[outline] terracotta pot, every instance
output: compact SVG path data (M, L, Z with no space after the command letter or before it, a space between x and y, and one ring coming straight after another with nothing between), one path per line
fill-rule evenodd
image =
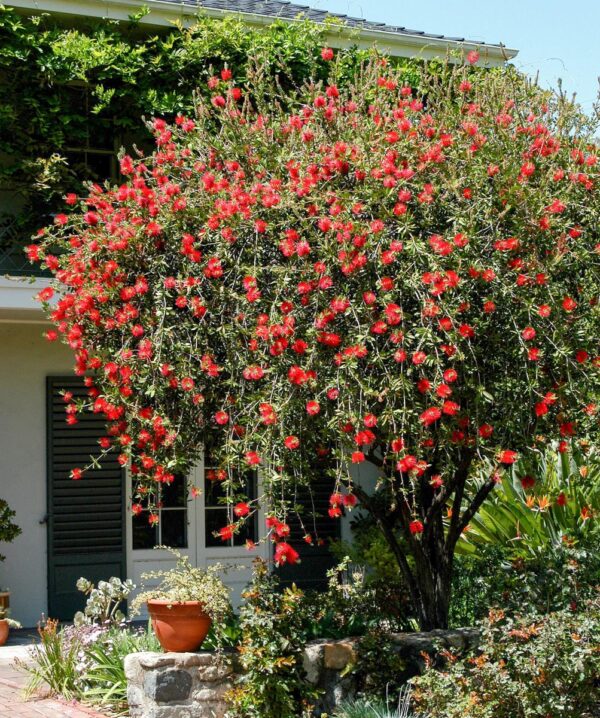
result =
M0 619L0 646L4 645L8 639L9 633L9 625L7 619Z
M153 629L163 649L169 652L189 652L198 650L206 637L212 623L211 619L204 611L204 604L200 602L188 602L172 603L167 600L149 600L147 604L152 623Z

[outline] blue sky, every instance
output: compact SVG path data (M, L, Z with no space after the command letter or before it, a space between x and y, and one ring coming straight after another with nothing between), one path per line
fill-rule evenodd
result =
M590 112L598 93L598 77L600 73L600 0L303 0L293 0L300 4L424 31L490 42L500 42L520 51L514 62L518 68L531 75L539 74L541 83L546 86L556 86L557 78L562 78L564 90L575 92L586 111Z

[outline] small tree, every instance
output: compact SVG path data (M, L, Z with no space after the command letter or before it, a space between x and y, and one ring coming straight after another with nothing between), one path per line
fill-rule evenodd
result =
M87 198L66 197L76 208L41 233L28 252L55 273L61 297L48 311L57 328L47 338L63 338L76 353L76 372L87 375L92 409L109 420L103 451L116 447L137 478L133 511L151 510L157 486L190 467L206 442L217 447L222 468L212 478L225 481L237 520L219 531L225 540L256 510L259 501L246 498L242 473L260 466L276 562L294 562L298 555L288 542L288 514L298 512L308 541L315 540L295 497L299 486L309 486L318 461L324 462L332 475L331 516L359 501L376 519L401 569L423 629L446 626L455 544L506 468L522 453L556 439L563 451L597 430L599 308L598 167L592 127L570 102L540 90L510 68L482 73L468 66L421 72L418 92L403 83L385 61L375 60L363 68L353 88L342 92L335 83L340 63L332 62L327 84L312 83L291 99L292 112L267 103L264 87L238 87L227 69L211 80L212 98L199 106L197 119L180 116L171 127L158 118L151 124L158 147L149 159L121 158L122 186L114 188L93 186ZM379 481L370 495L356 478L367 461L377 467ZM69 422L82 409L66 395ZM47 303L54 290L46 289L39 297Z

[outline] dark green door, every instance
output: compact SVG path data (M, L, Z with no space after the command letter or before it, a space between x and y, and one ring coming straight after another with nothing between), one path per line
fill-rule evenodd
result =
M75 612L83 607L85 599L76 589L76 580L82 575L94 582L114 576L125 577L126 568L125 543L124 481L123 471L114 453L103 459L101 468L86 472L81 480L70 479L71 468L88 466L91 456L96 456L100 449L98 441L106 432L103 418L90 412L78 417L78 423L70 426L66 422L65 403L60 392L69 390L76 397L87 396L83 380L78 377L52 377L47 380L47 425L48 547L48 616L62 620L71 620Z
M303 530L296 516L290 515L289 522L292 537L289 541L300 555L300 562L292 566L284 565L277 569L277 573L284 585L294 584L303 589L325 590L327 583L327 572L338 563L330 549L331 541L340 539L340 519L329 518L328 511L330 507L329 501L332 490L333 481L330 477L323 474L315 477L311 484L311 491L299 490L296 498L297 502L305 507L304 523L307 530L317 535L320 541L309 545L302 538Z

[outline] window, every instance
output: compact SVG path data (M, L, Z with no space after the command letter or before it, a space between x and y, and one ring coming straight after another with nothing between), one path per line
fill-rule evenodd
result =
M106 180L116 181L118 175L117 140L114 123L111 119L91 111L95 103L94 98L90 96L91 90L87 85L70 84L62 88L64 106L71 119L71 144L61 149L61 154L66 157L70 169L79 179L102 183Z
M159 523L153 527L148 521L148 515L146 511L132 517L133 550L152 549L159 544L175 548L188 548L188 533L187 480L182 475L177 475L171 484L164 484L160 485L159 506Z
M234 517L232 506L226 504L226 495L221 481L215 478L215 468L208 465L205 469L204 483L205 501L205 543L206 547L240 546L245 544L247 540L257 541L257 517L254 513L234 535L230 540L224 541L218 536L213 535L220 529L238 520ZM248 499L255 499L257 494L257 479L256 472L250 471L244 475L245 487L245 493Z

